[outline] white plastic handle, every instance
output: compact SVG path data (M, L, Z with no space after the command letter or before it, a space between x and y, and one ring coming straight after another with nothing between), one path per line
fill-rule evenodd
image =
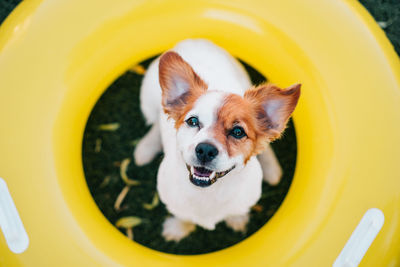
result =
M0 227L5 237L8 246L11 251L17 254L24 252L28 247L29 243L29 239L12 198L10 194L7 186L4 180L0 177Z
M382 211L376 208L372 208L367 211L354 231L334 263L332 267L354 267L358 266L370 246L381 229L384 223L384 215Z

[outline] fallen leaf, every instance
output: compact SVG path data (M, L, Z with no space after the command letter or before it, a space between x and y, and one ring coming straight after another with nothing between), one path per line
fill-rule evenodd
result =
M253 210L259 213L263 211L263 206L262 205L257 204L253 206L252 205L252 210Z

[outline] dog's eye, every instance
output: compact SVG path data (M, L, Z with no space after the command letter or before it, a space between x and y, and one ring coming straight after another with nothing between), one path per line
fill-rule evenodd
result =
M186 120L186 123L191 127L197 127L199 126L199 122L198 118L194 117L190 117L190 118Z
M238 139L240 139L246 136L246 134L243 128L238 126L235 127L231 130L229 134L235 138Z

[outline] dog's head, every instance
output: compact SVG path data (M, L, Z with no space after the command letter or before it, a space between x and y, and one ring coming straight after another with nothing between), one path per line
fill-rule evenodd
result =
M207 90L207 85L181 57L176 52L167 52L160 58L159 69L159 78L162 91L162 105L165 113L174 120L177 131L177 144L188 169L190 182L198 186L205 187L210 185L233 170L242 168L251 157L262 152L268 143L279 137L285 128L287 122L297 103L300 93L300 83L283 90L276 86L267 84L252 88L246 91L243 97L238 95L219 91Z

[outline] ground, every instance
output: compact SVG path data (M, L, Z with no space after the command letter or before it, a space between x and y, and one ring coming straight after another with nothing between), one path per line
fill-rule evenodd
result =
M83 162L87 182L94 199L103 213L112 224L117 224L123 234L127 234L137 242L152 248L170 253L187 254L198 254L217 250L231 245L242 240L256 231L271 217L278 208L285 196L290 185L294 170L296 158L296 142L294 126L291 121L283 138L273 144L284 171L284 177L278 187L272 187L264 184L262 197L259 203L252 209L250 224L246 233L235 233L223 224L219 224L216 230L212 232L198 228L193 234L179 243L165 242L161 236L161 225L168 213L162 203L157 202L155 180L158 165L162 157L162 154L150 164L144 167L135 166L132 159L132 152L138 139L144 135L148 128L144 124L138 102L139 88L142 77L140 68L135 71L128 72L115 81L107 90L95 106L88 121L83 140ZM400 54L400 2L396 0L362 0L361 2L371 13L390 39L396 51ZM16 0L0 0L0 24L20 1ZM264 78L248 66L246 67L255 83L260 83ZM127 187L122 177L137 180L140 184ZM140 65L146 69L149 60ZM134 226L133 230L125 230L126 226ZM121 202L115 207L118 197Z

